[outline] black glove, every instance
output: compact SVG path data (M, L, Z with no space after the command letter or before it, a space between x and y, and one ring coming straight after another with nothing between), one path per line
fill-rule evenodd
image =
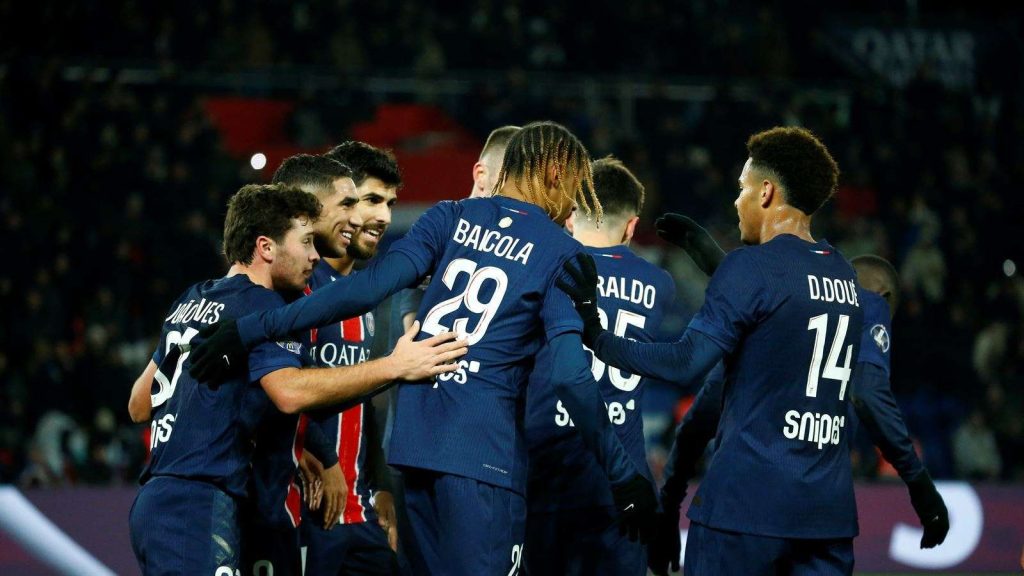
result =
M912 505L921 522L924 531L920 544L920 548L933 548L943 542L949 530L949 522L948 511L927 470L923 470L920 474L906 482L911 499Z
M661 238L684 249L691 257L699 268L708 276L712 276L726 254L706 230L689 217L679 214L667 213L656 220L656 231Z
M588 254L581 252L576 255L577 266L568 260L562 265L565 271L574 280L572 285L558 277L555 284L572 299L575 308L583 321L584 326L583 337L583 343L588 347L593 348L598 336L604 331L599 318L597 289L598 275L593 257Z
M630 541L635 541L639 538L644 544L648 541L657 506L657 500L651 482L639 474L635 474L624 483L612 486L612 491L615 507L619 515L616 521L622 534L628 535Z
M246 366L247 351L242 343L235 320L222 320L216 324L205 327L195 336L201 343L191 350L189 373L195 381L215 384L224 381L237 374Z
M680 506L685 495L685 487L681 496L666 494L663 490L661 498L663 510L655 516L653 532L648 545L648 566L653 573L658 576L667 576L670 571L678 572L680 568L679 560L681 552L681 546L679 526L680 516Z

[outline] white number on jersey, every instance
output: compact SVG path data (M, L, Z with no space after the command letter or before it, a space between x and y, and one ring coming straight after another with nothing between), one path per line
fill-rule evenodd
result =
M806 397L816 397L819 379L819 372L823 378L840 381L839 399L843 401L847 385L851 377L852 343L846 347L846 354L843 367L838 366L839 355L842 351L842 345L845 340L850 316L840 315L836 334L832 343L823 373L821 367L828 322L828 314L823 314L809 319L808 330L815 330L815 341L806 386Z
M460 317L453 320L450 330L466 336L469 346L479 342L484 336L500 305L508 285L507 274L499 268L490 266L478 268L478 264L471 260L461 258L450 261L441 279L449 289L454 289L455 282L460 274L465 273L470 277L466 286L462 292L440 302L429 311L424 318L422 331L435 336L450 329L439 322L442 318L464 307L470 312L480 315L472 332L465 332L469 322L469 317ZM480 301L480 295L485 285L489 281L494 283L494 290L486 301Z
M631 325L641 329L645 328L646 320L644 316L625 310L618 310L614 328L614 335L624 337L627 330ZM612 366L609 370L609 379L614 386L622 391L629 392L636 388L642 378L639 374L634 374L628 378L624 377L621 370ZM595 379L599 381L605 374L606 364L592 354L592 372ZM599 307L599 318L602 326L606 331L608 328L608 318L607 313Z
M154 409L167 401L174 393L179 378L181 374L184 362L191 352L187 351L180 354L175 365L175 368L170 378L161 371L162 367L155 372L155 379L159 385L158 393L151 395L151 404ZM188 344L199 331L189 326L183 334L177 331L170 331L166 338L165 358L173 352L179 350L175 347L179 344Z

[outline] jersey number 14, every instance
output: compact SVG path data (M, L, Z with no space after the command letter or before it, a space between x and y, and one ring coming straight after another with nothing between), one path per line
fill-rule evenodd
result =
M813 352L809 368L806 386L806 397L817 397L819 376L828 379L840 381L839 400L844 399L846 389L851 376L851 362L853 354L853 344L847 345L844 364L841 368L838 364L839 358L845 341L850 317L846 315L839 315L837 330L834 338L823 371L822 365L828 322L828 313L809 318L808 329L815 331L815 339Z

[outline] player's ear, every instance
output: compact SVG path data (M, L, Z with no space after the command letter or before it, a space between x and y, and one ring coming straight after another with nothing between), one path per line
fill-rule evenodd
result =
M767 179L763 179L760 195L760 204L762 208L766 208L770 206L775 196L779 192L774 182Z
M545 182L544 180L545 187L549 190L557 190L562 176L561 170L557 162L550 162L544 173Z
M269 263L273 261L274 257L274 252L276 244L270 237L260 235L256 240L255 257Z
M485 165L478 161L473 165L472 172L472 176L474 184L474 188L478 191L483 191L483 184L486 178L487 170Z
M634 235L637 224L639 220L639 216L632 216L626 223L623 235L622 242L624 244L629 244L629 243Z

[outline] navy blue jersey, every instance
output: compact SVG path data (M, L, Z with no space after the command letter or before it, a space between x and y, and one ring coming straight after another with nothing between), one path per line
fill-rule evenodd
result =
M881 368L887 378L890 374L891 319L889 307L887 301L880 295L860 288L859 295L864 313L863 326L858 363L865 362Z
M528 392L526 431L530 457L528 503L531 512L613 505L613 501L607 475L573 429L574 424L549 381L556 359L542 352L531 376ZM643 342L652 342L665 312L675 296L675 283L668 273L637 256L625 245L606 248L585 248L595 259L599 276L600 318L603 326L617 335ZM612 423L635 467L650 479L651 475L647 465L640 409L645 380L640 376L608 365L592 356L592 373L598 382Z
M689 328L707 336L724 350L725 381L723 410L716 441L717 451L688 512L689 519L716 529L766 536L800 538L850 538L858 533L846 428L849 380L858 354L863 316L853 269L843 257L826 242L809 243L791 235L781 235L763 245L737 249L726 256L707 287L705 304L691 322Z
M336 451L348 489L348 499L340 523L347 524L362 522L377 518L370 501L371 496L366 463L369 450L367 430L369 420L374 417L372 403L367 400L350 407L341 412L333 411L311 414L311 425L318 425ZM374 317L371 311L361 316L308 331L303 337L315 365L323 367L349 366L368 361L375 331ZM314 268L313 274L309 281L309 290L314 291L336 280L338 273L327 263L321 260Z
M244 273L234 276L202 282L191 287L175 302L165 320L158 349L152 357L158 368L152 387L151 457L139 480L144 483L154 476L169 476L211 482L235 497L243 497L246 492L255 421L242 409L245 393L265 375L280 369L300 366L301 344L290 341L262 343L251 352L244 375L237 376L214 388L201 385L190 377L186 366L190 352L178 345L196 345L195 335L205 326L253 312L275 308L285 303L279 294L253 283Z
M436 270L418 312L423 337L451 329L468 337L469 353L459 361L460 370L438 377L435 384L410 384L400 386L389 453L390 464L456 474L523 493L526 487L527 451L523 434L524 392L536 353L550 338L581 329L581 323L568 297L554 286L555 277L562 273L562 264L581 250L581 245L569 236L538 206L500 196L439 203L420 218L407 235L391 248L404 254L422 270Z

